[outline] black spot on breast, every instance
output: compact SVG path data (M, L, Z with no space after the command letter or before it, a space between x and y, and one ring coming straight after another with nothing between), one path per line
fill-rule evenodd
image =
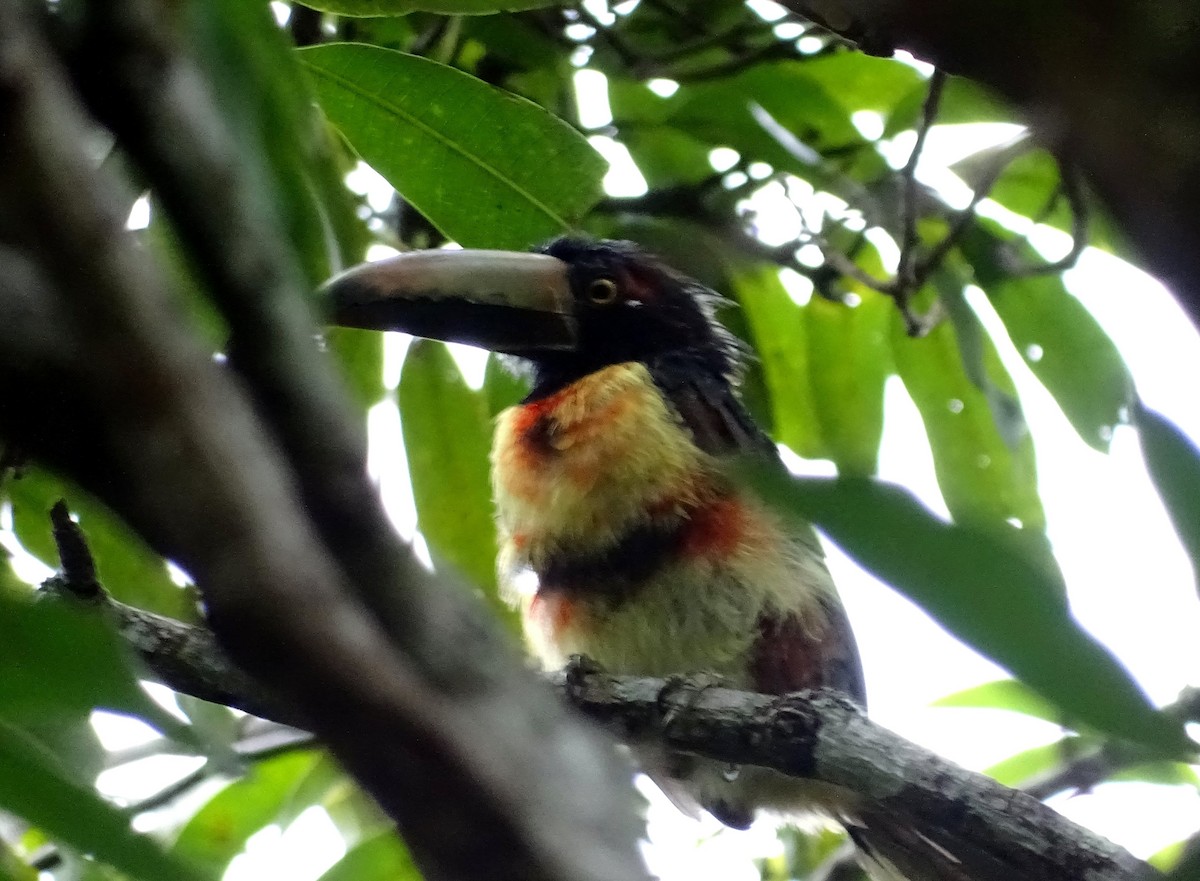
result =
M523 434L523 441L531 451L541 454L550 454L558 451L554 443L561 431L560 425L552 413L543 413L536 418Z

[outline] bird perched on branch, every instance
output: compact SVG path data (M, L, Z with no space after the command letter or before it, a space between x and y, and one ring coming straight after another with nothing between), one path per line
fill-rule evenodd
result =
M730 475L730 460L742 454L777 461L775 448L736 397L743 348L713 317L719 296L627 243L562 238L534 252L420 251L352 269L328 285L335 323L467 342L508 354L532 379L530 396L499 416L492 453L494 494L502 540L500 574L511 583L521 571L536 575L536 590L520 599L530 643L547 666L557 666L577 653L613 673L665 676L700 671L714 673L733 686L769 694L828 687L864 705L864 685L855 641L811 527L779 516ZM760 808L787 813L816 809L846 822L856 840L891 870L915 879L966 879L952 856L936 871L911 862L911 850L931 850L940 861L944 848L881 815L870 828L852 793L758 768L736 768L709 760L670 754L650 743L633 747L645 770L680 808L695 815L703 808L731 827L747 828Z

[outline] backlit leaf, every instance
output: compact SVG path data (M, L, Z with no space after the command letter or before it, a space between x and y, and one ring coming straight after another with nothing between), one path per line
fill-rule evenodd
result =
M1160 414L1138 402L1135 411L1135 421L1141 438L1143 454L1151 477L1166 507L1173 526L1192 562L1193 572L1200 590L1200 453L1193 442L1175 425Z
M333 44L302 49L299 56L309 70L323 111L363 159L377 170L443 233L467 247L524 248L570 229L598 198L606 163L577 131L538 106L452 68L415 56L359 44Z
M1122 664L1072 619L1054 578L1013 544L992 532L938 520L904 489L867 479L785 479L759 471L755 486L770 499L818 525L861 566L906 594L952 633L1011 672L1061 709L1065 717L1118 737L1141 742L1169 754L1190 748L1180 723L1154 709Z
M1019 353L1053 397L1085 443L1106 452L1115 426L1127 419L1133 396L1133 381L1116 346L1084 306L1067 290L1060 275L1041 275L1015 279L1007 269L1014 260L1031 265L1041 261L1032 248L1004 233L996 223L981 221L961 240L962 251L973 267L975 281L984 289Z
M995 415L996 399L968 377L959 329L945 320L922 338L910 338L898 312L892 319L892 351L897 370L922 417L933 453L939 487L953 517L964 521L997 525L1016 520L1025 527L1041 531L1046 520L1037 491L1036 471L1032 441L1022 427L1018 437L1005 437ZM985 338L974 341L982 348L978 360L993 390L1003 393L1015 404L1015 389L991 342Z
M501 12L526 10L552 5L552 0L307 0L306 6L340 15L365 17L401 15L416 11L425 11L446 14L483 15Z
M875 470L883 422L883 386L890 367L888 332L892 301L874 292L865 292L856 307L832 302L815 295L802 307L792 301L774 268L763 268L737 276L736 286L766 377L777 439L807 458L828 458L836 463L840 473L866 475Z
M108 863L132 877L144 881L217 879L217 875L205 872L166 854L149 838L133 832L128 819L120 810L101 799L92 788L68 777L38 745L0 720L0 807L23 818L74 849Z
M240 853L251 835L274 821L298 783L318 760L320 754L313 751L295 751L255 763L244 777L230 784L219 792L188 820L177 836L171 850L172 855L202 867L216 878L235 856Z
M421 881L422 876L413 863L406 848L393 831L389 830L366 840L351 850L322 876L318 881Z
M418 517L418 525L436 559L443 560L481 589L497 613L515 626L515 612L499 598L495 569L497 540L492 508L488 457L491 444L491 421L483 394L469 389L445 345L427 340L415 340L408 352L402 371L399 392L402 424Z

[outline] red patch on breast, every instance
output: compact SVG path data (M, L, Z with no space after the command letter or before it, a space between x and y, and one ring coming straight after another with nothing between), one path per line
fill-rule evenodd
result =
M581 611L578 603L561 593L551 591L539 590L530 603L527 612L529 618L551 643L560 643L565 631L578 622Z
M680 553L686 557L711 557L722 558L730 556L738 550L746 536L748 515L744 505L734 496L717 499L694 510L681 537Z
M519 406L513 425L513 429L521 453L526 455L541 456L553 451L552 440L557 427L554 412L569 392L569 388L546 398Z

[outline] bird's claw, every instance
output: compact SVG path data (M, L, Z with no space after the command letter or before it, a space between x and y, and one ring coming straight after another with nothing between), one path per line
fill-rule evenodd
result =
M664 729L670 726L681 712L693 706L704 692L710 688L723 687L729 684L725 678L711 671L699 671L685 674L674 674L667 677L658 697L658 703Z
M585 683L585 679L590 675L604 672L602 666L592 658L582 654L571 654L564 668L565 684L568 694L574 697L580 693Z

